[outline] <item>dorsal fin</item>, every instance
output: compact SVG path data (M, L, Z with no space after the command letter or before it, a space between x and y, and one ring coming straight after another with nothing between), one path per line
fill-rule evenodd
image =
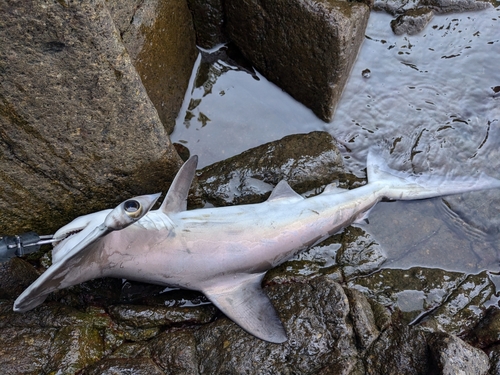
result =
M258 338L275 343L281 343L287 340L286 332L281 322L273 305L261 287L261 282L266 272L258 274L241 274L233 277L229 280L222 280L211 287L202 290L207 297L228 317L245 330Z
M285 180L281 180L276 186L269 197L267 201L272 201L282 199L287 199L300 200L304 199L304 198L293 190Z
M197 168L198 157L194 155L187 160L180 169L175 177L161 206L160 209L165 214L183 211L187 209L187 198L189 190Z

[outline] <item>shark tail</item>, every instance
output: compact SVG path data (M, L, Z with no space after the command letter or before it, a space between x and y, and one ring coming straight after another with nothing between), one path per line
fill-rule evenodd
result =
M431 198L435 197L489 189L500 188L500 181L483 173L470 177L442 176L418 175L414 175L398 171L391 169L379 155L369 152L367 163L367 174L369 184L380 184L383 188L383 196L388 199L395 200L411 200Z

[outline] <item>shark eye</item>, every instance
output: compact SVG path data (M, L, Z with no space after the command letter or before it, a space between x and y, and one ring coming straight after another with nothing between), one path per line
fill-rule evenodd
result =
M133 218L137 218L141 213L142 211L142 207L140 203L137 201L132 199L124 202L124 207L125 213L129 216Z

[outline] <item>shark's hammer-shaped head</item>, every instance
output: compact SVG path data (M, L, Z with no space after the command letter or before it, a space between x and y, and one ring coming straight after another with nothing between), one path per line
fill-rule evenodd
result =
M59 241L55 243L52 255L52 261L55 263L62 259L74 249L77 247L81 250L98 239L113 231L121 230L129 226L144 217L150 210L159 197L161 193L145 195L132 198L123 202L113 209L109 209L78 217L68 224L60 228L54 235L54 239Z
M110 232L124 229L139 220L147 214L161 194L152 194L132 198L123 202L113 209L98 212L80 217L58 230L54 236L56 239L60 239L53 251L53 265L46 271L17 298L13 307L14 311L22 312L30 310L44 302L48 294L56 290L68 287L93 278L87 271L92 268L92 264L86 264L87 256L96 249L92 245Z

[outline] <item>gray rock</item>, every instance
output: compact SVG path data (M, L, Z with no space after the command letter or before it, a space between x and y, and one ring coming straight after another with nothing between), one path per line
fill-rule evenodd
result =
M325 121L330 121L362 42L370 10L369 6L361 3L338 0L235 0L226 2L227 31L229 36L262 74L311 109L319 117Z
M500 345L497 344L490 348L489 349L490 368L489 373L491 375L496 375L500 374Z
M375 0L374 5L374 10L385 11L393 15L400 15L411 10L416 11L420 8L430 8L437 13L455 13L481 10L495 5L495 1L481 0Z
M196 340L191 330L184 330L182 331L177 331L165 332L160 335L151 341L148 345L152 358L155 362L166 374L177 375L199 375L196 347Z
M429 331L445 331L456 334L463 334L476 326L486 314L484 305L494 294L494 286L486 272L475 275L469 275L457 272L450 272L441 270L415 267L407 270L391 269L382 269L369 275L350 279L347 286L361 291L371 298L395 311L399 310L399 314L408 323L416 319L419 323L419 327Z
M421 32L433 18L433 12L431 9L423 8L408 10L391 22L391 27L395 35L399 35L406 34L411 35L415 35Z
M428 341L431 353L437 368L437 374L448 375L460 374L481 375L487 374L489 369L489 363L488 356L481 350L473 347L457 337L443 332L430 334Z
M327 132L313 132L308 134L292 135L277 141L271 142L246 151L236 156L203 168L198 175L198 179L206 200L217 206L236 204L261 202L267 197L278 182L284 179L299 193L303 193L333 182L344 176L342 160L340 153L334 144L333 138Z
M108 0L107 4L119 29L124 44L131 58L133 64L140 76L149 97L153 103L163 124L169 134L173 131L176 118L182 103L196 57L195 38L192 17L185 0L159 0L133 1L127 2L116 0Z
M49 232L65 224L78 215L110 207L131 196L157 191L159 186L166 189L181 162L174 149L121 40L104 0L87 0L77 3L62 1L50 2L2 0L0 17L2 25L0 32L0 164L0 207L2 214L0 233L10 234L30 230Z
M193 15L193 20L196 33L196 42L200 47L208 49L212 48L219 44L227 42L228 38L225 34L225 21L224 2L221 0L187 0L190 9Z
M364 358L366 369L366 374L379 375L377 374L396 375L403 374L407 375L418 374L427 374L430 367L429 354L425 334L414 327L408 326L406 323L395 320L389 328L384 331L368 350Z
M341 246L337 256L337 263L342 269L344 277L349 280L357 276L370 274L378 269L384 262L387 258L382 248L376 240L368 233L359 227L353 226L349 226L334 237Z
M289 374L293 373L308 374L324 373L339 374L349 374L359 366L354 334L349 317L349 303L343 288L335 282L325 277L319 277L306 284L296 283L270 286L266 289L275 306L288 334L288 341L282 344L274 344L262 341L250 335L226 318L221 319L194 332L197 342L197 349L200 372L206 374L277 374Z
M136 358L132 360L116 358L114 359L105 359L86 369L79 373L82 375L110 375L123 374L146 375L166 375L150 358Z
M485 271L476 275L469 275L454 289L448 292L443 303L442 303L421 321L420 326L433 331L443 331L457 335L462 335L475 327L486 316L486 309L485 305L495 294L496 288L489 276L488 272Z
M467 342L475 347L485 349L500 343L500 309L496 306L492 306L487 309L485 317L464 337Z
M178 307L147 306L127 305L118 305L109 307L109 312L112 318L117 322L130 327L149 328L160 326L169 326L175 324L185 323L204 324L209 322L214 319L215 308L211 305L206 305L195 307L190 307L186 308Z
M354 330L356 334L358 345L361 350L367 349L373 341L377 339L380 333L377 327L373 311L369 301L367 299L362 293L354 289L346 289L346 293L348 297L350 308L350 313L352 318Z
M476 11L484 9L491 7L496 3L482 0L421 0L421 5L427 6L439 13L454 13L472 11Z
M384 11L390 14L394 15L398 15L402 14L406 11L417 8L420 0L374 0L374 10L380 11Z

